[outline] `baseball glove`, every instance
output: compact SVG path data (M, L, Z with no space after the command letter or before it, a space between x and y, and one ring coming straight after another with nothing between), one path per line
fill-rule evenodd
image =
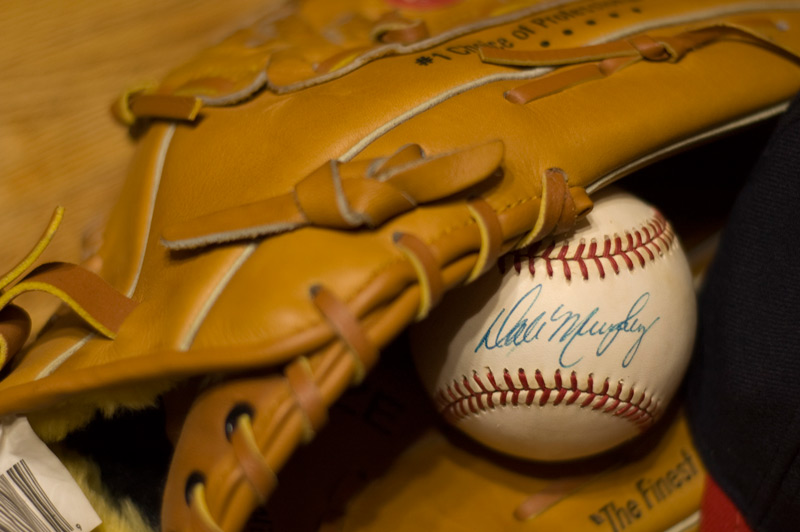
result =
M2 280L2 350L7 369L0 385L0 416L26 416L40 437L54 445L153 405L162 406L174 448L163 494L160 527L162 531L239 531L276 488L276 474L301 443L310 441L326 423L328 408L375 365L380 351L414 321L423 319L447 290L476 279L504 253L568 230L590 210L594 191L653 162L780 114L800 85L800 1L663 0L507 1L310 0L289 5L206 51L156 85L131 90L113 107L138 138L140 148L93 265L98 275L71 265L46 265L21 278L57 227L60 212L33 253ZM27 334L24 313L7 303L26 290L48 290L72 308L58 313L29 348L12 358Z

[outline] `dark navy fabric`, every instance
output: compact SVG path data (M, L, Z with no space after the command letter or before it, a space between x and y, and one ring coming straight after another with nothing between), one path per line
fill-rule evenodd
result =
M688 381L687 405L692 429L699 451L710 473L743 514L751 527L760 532L799 530L800 506L800 100L799 96L780 122L760 160L738 196L723 234L718 253L708 275L700 300L700 324L697 348Z

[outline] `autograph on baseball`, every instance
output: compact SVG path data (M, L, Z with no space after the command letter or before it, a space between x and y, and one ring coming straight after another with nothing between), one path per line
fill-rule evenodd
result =
M554 310L534 308L543 290L542 284L538 284L520 298L507 313L507 308L501 309L481 338L474 352L511 348L511 352L521 345L538 342L555 343L562 347L558 362L563 369L573 367L582 360L583 354L577 357L569 350L576 338L585 337L597 339L596 356L604 356L615 344L628 348L621 365L626 368L632 363L645 337L660 318L646 319L646 310L650 297L650 292L644 292L632 304L624 317L606 318L600 307L596 307L587 314L583 315L560 304Z

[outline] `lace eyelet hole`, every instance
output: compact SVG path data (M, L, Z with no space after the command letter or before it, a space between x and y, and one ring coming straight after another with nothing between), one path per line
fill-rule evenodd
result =
M198 471L193 471L187 479L185 489L185 499L187 505L191 505L192 492L197 484L205 484L206 478L204 474Z
M241 415L246 415L252 419L254 416L254 409L249 403L237 403L230 411L226 418L224 427L226 436L229 442L234 429L235 430L237 420Z

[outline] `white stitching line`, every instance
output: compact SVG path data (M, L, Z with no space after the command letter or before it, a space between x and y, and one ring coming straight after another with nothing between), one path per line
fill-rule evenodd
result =
M331 160L329 163L331 175L330 175L335 192L335 198L338 210L346 222L354 226L361 224L364 218L361 214L353 210L349 203L348 199L345 193L337 161ZM297 200L296 192L294 198ZM304 212L301 207L301 212Z
M34 380L38 380L42 378L50 376L54 372L65 362L75 354L79 350L88 343L91 339L95 337L95 333L89 333L74 344L49 363L46 367L37 374Z
M540 4L523 8L513 12L493 17L480 21L456 27L421 41L407 45L396 43L388 44L366 52L355 59L348 65L329 73L286 85L275 85L267 78L268 87L277 94L283 94L293 92L342 77L349 73L374 60L384 57L394 57L411 54L435 47L459 37L466 36L492 27L511 23L532 15L542 13L569 4L575 0L556 0L548 3ZM256 85L255 90L260 87Z
M586 187L586 191L589 195L621 178L664 158L710 139L718 138L728 132L738 130L746 126L761 122L782 114L788 109L790 101L788 100L730 122L667 146L633 161L609 173Z
M519 72L494 74L473 80L451 89L429 99L423 103L397 116L371 132L359 141L339 158L339 162L349 162L369 145L399 125L451 98L475 88L494 82L509 80L525 80L541 76L553 70L552 68L535 68L535 69Z
M136 274L126 293L126 297L131 297L135 291L140 277L152 227L152 221L157 197L167 153L177 126L173 122L166 130L163 137L154 169L154 178L151 193L149 212L146 228L145 237ZM95 337L95 333L89 333L60 354L35 376L34 380L39 380L49 376L91 340Z
M145 235L146 235L142 250L136 275L131 286L126 294L129 298L133 296L141 274L152 227L152 222L157 198L164 166L168 150L170 145L176 128L176 124L172 123L167 130L162 141L155 169L155 177L151 193L149 212Z
M244 248L241 253L230 267L220 279L208 297L203 303L202 307L195 317L187 333L181 341L177 349L185 351L191 347L202 324L224 290L232 278L258 247L258 243L251 243Z
M477 87L500 81L534 79L555 70L554 68L535 68L519 72L494 74L468 82L444 92L409 110L379 127L364 137L340 157L338 161L347 162L351 160L373 142L399 125L449 99ZM729 16L776 9L794 11L800 9L796 4L781 2L766 4L755 4L751 2L738 5L709 9L687 15L668 17L633 25L613 33L607 34L600 38L586 42L587 46L609 42L650 30L713 19L722 16Z
M552 68L538 68L522 72L496 74L475 80L454 88L439 95L387 122L361 139L338 159L339 162L348 162L354 158L371 144L394 128L417 115L457 95L477 87L494 82L515 79L532 79L543 75L553 70ZM645 24L636 25L605 36L587 44L595 44L606 42L651 29L702 20L706 18L750 11L767 10L771 7L758 4L743 4L738 10L733 8L716 10L712 12L705 11L698 14L662 19ZM785 5L778 2L779 7ZM341 74L345 73L343 68ZM199 322L198 327L203 324Z
M498 268L502 274L507 270L506 261L510 259L514 270L520 275L523 262L527 262L531 278L538 272L536 265L544 262L546 275L551 278L554 273L553 262L561 264L566 280L572 280L572 268L576 265L583 280L589 279L591 269L587 267L587 263L594 264L601 279L605 278L606 271L602 263L606 262L617 275L621 272L618 258L630 272L636 267L645 268L648 261L652 262L670 250L675 240L675 235L671 226L661 214L657 212L654 217L644 222L639 228L624 232L622 237L618 234L602 236L602 246L594 239L588 244L581 238L572 256L569 255L570 243L563 243L556 253L556 241L554 240L542 250L542 242L536 243L526 250L516 251L499 259Z
M485 368L485 380L474 370L472 377L476 390L465 375L460 382L454 379L446 388L440 388L435 396L438 408L446 418L455 421L507 406L542 406L574 405L619 417L632 423L641 431L653 424L658 414L660 404L645 390L634 403L635 390L633 386L626 387L622 380L618 381L615 389L611 391L612 381L605 379L599 392L594 391L594 374L589 374L584 390L579 387L577 373L573 371L566 380L558 369L554 373L555 386L548 386L540 370L534 372L535 387L530 384L524 368L520 368L517 375L519 384L515 383L508 369L503 369L503 380L505 387L499 385L491 369ZM623 395L627 387L627 394Z
M563 0L547 4L534 6L489 19L485 23L461 26L411 45L390 44L365 53L346 66L329 73L286 85L275 85L269 79L266 71L262 71L248 86L233 94L217 98L201 97L206 105L230 105L247 98L265 86L277 94L284 94L315 86L344 76L373 61L386 56L391 57L411 54L438 46L450 40L484 30L490 27L511 23L534 14L544 13L570 3L571 0ZM775 2L767 4L746 2L738 5L711 8L688 15L668 17L655 21L632 26L640 31L725 16L743 14L752 12L782 10L791 11L800 9L797 5L789 2ZM628 28L586 43L588 45L598 44L629 35L632 29Z

